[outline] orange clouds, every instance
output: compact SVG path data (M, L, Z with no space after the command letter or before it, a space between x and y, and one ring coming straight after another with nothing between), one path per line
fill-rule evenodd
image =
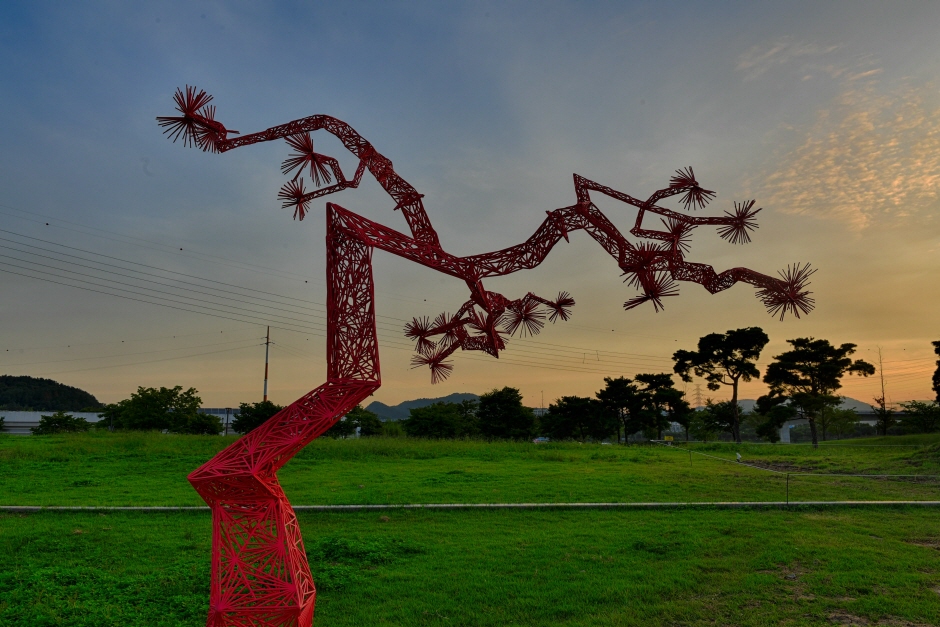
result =
M777 156L775 164L764 174L761 195L767 204L789 213L836 219L858 230L886 221L892 223L909 218L933 219L927 212L937 208L940 179L940 106L935 88L906 86L891 93L880 92L878 83L871 79L879 70L870 70L845 79L843 92L827 107L819 111L812 126L800 133L797 146Z

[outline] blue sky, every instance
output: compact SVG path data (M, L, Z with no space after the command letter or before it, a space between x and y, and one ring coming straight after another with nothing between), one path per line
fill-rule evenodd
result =
M669 355L708 332L762 325L773 338L763 361L784 349L787 338L811 335L859 345L859 355L872 361L881 346L889 394L895 400L929 397L930 341L940 337L935 318L940 158L940 7L934 3L247 3L6 3L0 9L1 90L0 209L0 292L0 371L49 377L86 388L107 401L119 400L141 385L194 385L208 405L232 405L259 396L263 349L258 344L268 318L285 312L264 306L234 320L172 309L64 285L70 268L58 252L145 264L158 274L172 271L307 303L291 314L312 324L308 334L274 328L271 396L285 404L319 384L325 373L319 304L325 299L322 201L304 223L293 222L276 200L287 145L260 145L214 156L166 142L153 117L172 114L172 91L189 83L211 92L225 126L247 133L316 113L335 114L368 138L421 193L446 249L459 255L497 249L526 239L547 211L573 202L573 171L639 197L665 186L674 168L692 165L703 185L719 192L710 214L753 196L764 209L754 243L735 247L706 232L697 234L691 258L723 269L741 264L770 275L794 261L813 262L818 309L809 318L779 322L767 316L746 285L712 297L690 284L660 312L621 309L631 295L613 262L583 235L556 249L542 268L490 283L504 294L572 292L578 302L572 323L547 328L536 340L514 342L500 363L457 354L452 379L432 388L426 370L410 370L400 321L456 308L467 296L460 284L385 255L375 255L384 385L375 397L386 402L515 384L533 406L565 394L591 394L606 376L670 369ZM378 186L370 182L330 200L398 229L406 227ZM876 392L875 380L847 382L845 393L866 400ZM331 138L314 138L319 150L355 166ZM633 221L625 206L600 205L619 226ZM95 281L131 281L136 291L145 285L111 273Z

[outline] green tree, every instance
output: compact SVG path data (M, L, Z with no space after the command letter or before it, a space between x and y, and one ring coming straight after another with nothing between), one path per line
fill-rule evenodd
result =
M677 395L668 400L667 405L667 413L670 421L679 424L684 430L686 442L689 440L691 420L694 412L690 404L684 397L684 393L680 392L676 389Z
M355 434L356 424L346 416L343 416L328 429L324 434L324 435L333 439L345 439Z
M165 430L181 433L220 433L222 429L221 421L216 417L198 413L202 401L194 387L184 391L180 385L173 388L147 388L141 387L127 399L106 406L101 415L114 429L143 430ZM219 427L215 431L215 423Z
M532 438L537 432L537 420L531 409L523 406L521 393L518 389L507 386L501 389L495 389L488 393L482 395L479 399L477 414L480 432L483 437L494 439L526 440Z
M601 441L612 435L617 428L619 422L613 414L605 409L600 400L585 397L565 396L550 405L548 411L541 419L541 433L555 440L573 439L583 442L588 440Z
M940 404L940 359L936 363L936 368L932 378L932 388L936 396L935 400ZM931 343L933 345L935 354L940 358L940 341L935 341Z
M817 420L822 436L823 441L826 441L829 434L840 436L854 431L854 427L858 420L858 415L853 409L827 406L820 413Z
M177 419L169 430L176 433L181 433L193 435L218 435L222 433L224 428L221 418L213 414L203 413L198 413L186 415L176 415Z
M391 438L404 437L406 434L401 423L403 421L393 420L386 420L382 426L382 434L386 437L393 437Z
M479 419L478 415L479 405L478 400L465 399L459 403L459 411L461 418L459 433L459 437L478 437L480 434Z
M617 378L605 377L605 388L597 392L596 396L606 410L617 422L617 434L618 442L626 442L629 435L643 429L642 420L644 408L645 395L632 380L621 376ZM623 431L623 439L621 439L621 427Z
M360 404L349 412L346 417L352 421L355 427L359 429L359 436L364 437L382 435L383 431L383 424L376 414L363 408Z
M409 409L409 418L402 421L402 426L409 437L416 437L438 439L449 439L456 438L459 431L460 416L455 403L438 402L427 406Z
M477 434L476 404L473 400L460 403L439 402L423 407L409 409L409 418L400 422L408 436L438 439L449 439L472 436Z
M684 393L675 388L671 375L664 373L659 374L639 374L635 376L635 381L645 386L640 391L640 398L643 409L640 416L644 429L656 433L658 439L662 439L663 431L673 422L682 423L691 411L691 407L684 399Z
M746 419L753 425L758 436L773 443L780 441L779 431L787 421L794 419L797 415L796 409L788 403L786 398L778 396L765 395L758 398L754 408L748 415Z
M83 432L88 431L91 425L83 418L79 417L75 417L62 411L57 411L51 415L41 415L39 425L29 430L35 435L48 435L60 433Z
M887 435L889 428L895 425L897 421L894 416L895 411L889 407L884 394L874 398L875 405L870 405L876 417L876 426L877 432L881 435Z
M732 434L736 442L741 443L740 428L740 412L738 408L738 386L741 381L748 382L761 375L755 364L769 339L765 332L759 327L748 327L729 331L723 334L713 333L700 338L697 351L678 350L673 354L674 370L685 382L692 382L691 373L706 380L708 389L718 391L723 384L732 388L731 407L734 411Z
M911 401L906 403L900 403L905 412L900 415L900 420L907 430L919 433L931 433L940 429L940 405L936 402Z
M712 434L726 433L734 435L735 419L742 413L739 406L736 412L730 401L725 401L715 402L707 398L705 407L699 410L699 417L706 431Z
M267 400L259 402L251 403L240 403L238 413L231 423L232 428L236 433L246 434L259 426L283 409L283 407Z
M689 432L694 439L706 442L711 438L715 437L722 431L715 424L708 410L707 404L706 407L695 410L691 413L689 424Z
M763 381L770 386L770 395L788 399L802 417L808 419L814 447L818 445L817 420L824 409L837 406L842 400L834 394L841 386L841 378L847 374L870 375L875 373L875 366L862 360L852 360L849 356L855 352L856 344L846 343L836 347L826 340L817 340L811 337L787 340L792 349L774 357L775 361L768 366Z

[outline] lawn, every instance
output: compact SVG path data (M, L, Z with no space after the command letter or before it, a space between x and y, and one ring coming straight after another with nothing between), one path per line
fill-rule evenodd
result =
M445 626L566 625L570 626L777 625L889 625L909 627L940 624L940 530L934 510L891 508L838 510L484 511L395 511L384 520L376 513L301 513L300 520L318 589L316 626L430 625ZM204 625L208 595L210 518L206 513L43 513L0 516L0 624L21 627L64 625L75 627Z
M940 624L940 527L936 508L802 508L783 510L678 509L663 511L599 510L399 510L387 512L299 513L318 590L316 626L429 625L888 625L913 627ZM702 444L675 447L425 441L401 439L317 440L279 473L295 504L782 500L786 476L766 469L791 473L791 500L940 498L938 483L835 477L834 473L940 474L940 438L927 436L905 440L906 447L879 447L856 441L820 447ZM204 625L208 594L211 519L207 513L51 512L0 515L0 626ZM231 439L141 433L92 433L66 436L30 437L0 436L0 505L201 505L184 477ZM799 471L830 475L801 477Z
M858 440L825 446L700 444L671 447L651 445L612 446L569 443L534 444L469 441L427 441L404 439L315 440L278 474L293 504L471 503L492 502L632 502L777 501L786 498L786 475L733 463L737 451L745 463L790 473L790 500L940 500L940 480L908 478L899 480L803 475L797 473L940 474L940 436L920 436L903 441L914 446L869 446L880 443ZM186 475L223 447L231 438L131 433L94 433L56 436L0 436L0 505L202 505L186 480Z

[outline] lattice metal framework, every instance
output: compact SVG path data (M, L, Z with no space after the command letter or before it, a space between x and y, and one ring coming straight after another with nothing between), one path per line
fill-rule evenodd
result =
M328 272L327 381L231 445L189 476L189 480L211 508L213 516L212 577L208 626L311 626L316 594L295 514L275 474L297 452L381 386L375 319L371 255L375 247L465 281L471 296L454 314L442 313L435 318L416 317L405 328L405 335L417 343L413 366L429 366L433 383L448 377L453 367L447 360L457 349L482 351L498 358L510 334L535 335L547 321L567 320L576 301L565 291L552 300L530 293L514 300L483 288L482 279L537 267L560 240L576 230L584 230L615 259L627 283L641 292L623 305L627 310L649 301L658 312L665 297L678 294L677 281L696 282L713 294L742 281L758 288L757 296L773 315L809 313L814 305L807 288L812 271L808 265L792 264L776 278L738 267L718 273L710 266L686 261L692 229L716 225L719 236L733 243L746 243L757 226L753 201L738 203L722 217L696 217L688 212L704 208L716 194L699 186L691 167L677 171L667 187L642 200L574 174L575 204L552 210L529 240L507 249L459 258L444 251L426 213L421 194L396 173L391 162L347 124L328 115L316 115L241 137L216 120L212 97L191 87L174 95L179 115L156 118L170 138L206 151L219 153L261 142L284 139L292 150L281 170L292 177L277 196L302 221L314 199L358 185L367 170L390 196L410 227L410 236L365 218L332 203L326 204ZM651 241L630 243L591 201L591 191L618 200L639 210L632 235ZM359 162L353 178L347 179L335 158L315 152L310 133L319 129L334 135ZM677 196L685 212L667 209L656 203ZM646 214L658 216L662 228L644 228ZM307 169L316 189L306 191L302 174Z

